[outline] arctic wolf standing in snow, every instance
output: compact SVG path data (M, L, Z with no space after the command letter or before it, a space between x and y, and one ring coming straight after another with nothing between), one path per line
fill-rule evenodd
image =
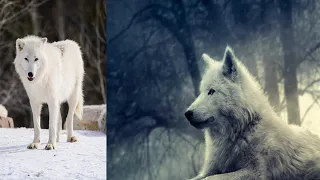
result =
M45 148L48 150L55 149L56 141L59 141L59 132L62 126L61 124L60 105L62 102L67 101L69 106L69 110L66 121L67 137L67 142L74 142L78 140L73 135L73 118L74 112L82 120L83 95L82 92L82 88L84 72L84 68L81 51L79 45L75 42L70 40L60 41L52 43L48 43L46 38L42 38L35 36L27 36L16 40L16 57L14 61L16 71L19 75L21 80L28 95L33 114L34 130L34 141L27 147L31 149L39 148L40 142L40 114L43 103L47 103L49 110L49 138L48 143ZM59 127L57 128L57 122Z
M200 87L200 94L187 110L185 116L194 127L204 130L206 145L204 155L204 161L202 169L198 175L192 180L245 180L258 179L267 180L271 179L276 180L309 180L320 179L320 139L301 127L289 125L277 116L257 82L248 72L244 65L236 58L231 49L228 46L224 55L223 61L214 61L209 56L204 54L203 56L208 68Z

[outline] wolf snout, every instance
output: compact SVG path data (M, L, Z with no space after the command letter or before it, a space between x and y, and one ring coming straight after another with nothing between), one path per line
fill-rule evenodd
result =
M33 77L33 73L32 72L28 72L28 77L31 78Z
M185 117L190 121L191 120L193 115L193 111L189 110L186 112L185 113Z
M33 81L34 77L34 74L32 72L28 72L27 76L28 74L28 77L27 77L29 81Z

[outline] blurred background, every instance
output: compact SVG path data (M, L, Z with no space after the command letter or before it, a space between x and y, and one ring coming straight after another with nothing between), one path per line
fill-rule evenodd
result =
M264 88L271 104L284 121L306 127L320 136L319 102L320 94L319 87L320 83L320 1L308 0L145 0L108 0L107 35L107 45L108 65L107 69L108 87L108 132L108 178L120 180L154 180L183 179L194 176L198 170L203 156L203 139L202 132L192 127L184 117L185 110L193 101L199 92L199 85L204 69L204 64L200 57L203 52L218 60L222 58L226 45L231 45L239 59L243 62Z
M14 68L13 61L15 57L15 43L16 39L32 34L48 38L49 42L68 39L78 42L82 49L85 66L84 92L85 100L85 105L98 104L106 104L106 47L106 1L102 0L28 0L2 0L0 3L0 62L0 104L2 104L7 108L9 112L8 116L13 118L15 127L33 127L32 118L32 114L27 95ZM48 128L48 108L45 106L42 112L42 119L41 124L42 128ZM65 103L62 108L62 113L66 116L68 106Z

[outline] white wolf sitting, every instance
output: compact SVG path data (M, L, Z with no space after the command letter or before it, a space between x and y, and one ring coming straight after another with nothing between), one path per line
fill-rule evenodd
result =
M78 140L73 135L73 118L74 112L82 120L83 95L82 92L82 88L84 72L83 61L81 51L79 45L75 42L70 40L60 41L52 43L48 43L46 38L42 38L35 36L27 36L16 40L16 56L14 62L15 68L21 80L28 95L33 114L34 130L34 141L27 147L30 149L39 148L40 142L40 114L43 103L47 103L49 110L49 138L48 143L45 148L48 150L55 149L57 140L59 142L59 133L62 126L61 123L60 104L65 101L67 101L69 106L69 110L66 121L67 135L67 142L74 142ZM57 128L57 123L59 127Z
M204 54L203 56L208 68L200 87L200 94L188 109L185 116L194 127L204 130L206 143L203 166L199 174L191 180L243 180L260 179L265 180L269 179L278 180L309 180L320 179L320 139L306 130L300 127L288 124L279 118L270 105L260 86L250 74L242 63L236 57L228 46L224 55L223 61L214 61L209 56Z

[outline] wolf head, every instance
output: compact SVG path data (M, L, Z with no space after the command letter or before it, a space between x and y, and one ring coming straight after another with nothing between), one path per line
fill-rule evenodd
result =
M228 131L242 131L245 126L251 121L255 114L253 110L253 104L252 104L255 92L251 89L260 90L253 78L247 71L247 70L236 57L230 47L227 47L222 61L215 61L205 54L201 57L206 62L207 70L202 80L200 87L200 94L190 106L185 113L186 118L189 120L190 124L199 129L209 128L218 133L228 133ZM248 99L248 95L252 98Z
M44 52L44 48L47 42L47 38L42 38L34 36L27 36L27 37L20 39L19 37L16 41L16 56L14 61L15 67L16 70L22 80L26 80L26 79L31 82L32 81L36 79L38 81L40 80L46 67L47 58Z

